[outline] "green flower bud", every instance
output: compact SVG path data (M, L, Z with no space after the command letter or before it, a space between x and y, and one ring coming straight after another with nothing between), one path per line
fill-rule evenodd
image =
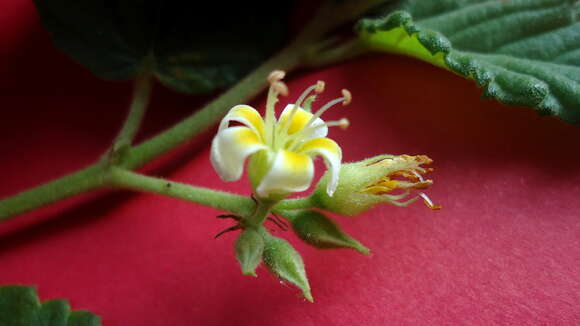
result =
M264 249L264 241L261 235L256 231L252 229L246 229L238 237L235 244L235 251L237 260L241 266L242 272L245 275L257 276L255 270L261 262Z
M292 227L296 234L304 241L320 249L335 248L348 248L356 250L364 254L369 254L370 250L354 239L342 231L336 223L321 213L312 210L298 212L292 220Z
M339 184L333 196L329 196L325 191L329 176L325 174L321 179L311 197L317 207L344 215L353 216L365 211L380 203L388 203L398 206L406 206L421 197L429 208L438 209L442 207L433 204L427 195L421 192L415 197L408 199L411 190L428 188L434 181L426 180L422 177L432 169L423 168L421 164L429 164L433 161L425 155L412 156L406 155L395 156L391 155L381 155L358 162L343 164L340 171ZM397 191L401 193L392 194Z
M268 269L280 278L293 284L300 288L304 297L309 301L313 303L313 298L311 294L310 286L307 278L303 261L299 253L286 241L280 238L268 235L265 239L265 246L263 254L263 260Z

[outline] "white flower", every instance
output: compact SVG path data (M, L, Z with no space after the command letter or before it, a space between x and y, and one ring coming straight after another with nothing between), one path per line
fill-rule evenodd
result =
M351 101L350 93L343 89L343 97L330 101L315 113L310 113L310 106L316 95L309 96L311 92L320 93L324 90L324 82L319 82L305 90L295 103L287 105L277 120L274 115L278 94L286 95L288 91L285 84L281 80L284 76L283 71L274 71L269 77L270 87L266 107L265 119L253 108L247 105L235 105L222 120L217 134L213 140L211 150L211 163L223 181L235 181L241 177L246 159L251 157L248 169L255 191L259 197L266 198L272 195L283 196L293 192L305 191L310 185L314 174L313 158L318 155L323 157L330 174L327 190L328 195L332 196L337 186L342 156L341 149L336 142L326 137L329 126L348 126L348 120L325 122L319 117L330 107L341 102L345 105ZM234 121L236 125L230 126Z

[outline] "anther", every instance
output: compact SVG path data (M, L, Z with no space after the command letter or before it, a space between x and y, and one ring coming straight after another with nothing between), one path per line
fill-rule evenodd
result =
M284 82L280 81L276 81L271 84L271 87L278 93L283 96L288 96L289 91L287 86Z
M327 122L323 125L320 125L316 127L318 128L323 126L332 127L337 126L344 130L348 128L350 124L349 120L347 118L343 118L337 121L331 121Z
M267 81L271 84L273 84L281 80L285 77L285 72L281 70L275 70L271 72L267 78Z
M314 92L318 94L324 92L325 86L325 82L323 81L317 81L316 88L315 86Z
M325 87L325 83L322 81L317 81L317 83L306 88L296 101L294 106L301 107L305 99L307 99L308 95L313 91L317 94L319 94L323 92Z
M435 205L432 201L426 194L421 192L419 195L423 200L423 201L427 207L433 210L438 210L442 208L442 206L440 205Z
M342 103L344 105L349 105L352 100L352 96L350 92L346 89L342 89L342 92L341 90L344 99Z

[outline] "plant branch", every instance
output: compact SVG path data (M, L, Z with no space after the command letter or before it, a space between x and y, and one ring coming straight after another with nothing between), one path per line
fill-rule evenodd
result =
M17 215L31 210L57 201L81 193L99 188L104 185L103 178L104 164L99 163L78 171L46 184L41 185L0 201L0 221L5 221Z
M358 38L355 38L347 41L337 46L332 46L325 49L321 49L312 53L305 58L304 65L308 67L319 67L328 66L333 64L351 59L365 53L369 50Z
M315 207L315 205L310 197L299 197L301 198L287 199L282 201L274 207L274 212L285 210L307 209Z
M108 174L107 180L109 185L122 188L153 193L180 199L191 202L242 215L251 214L254 209L255 203L250 198L230 193L218 191L206 188L193 186L160 178L152 177L128 170L116 167L112 167Z
M149 70L136 77L133 96L128 115L121 129L114 142L113 151L114 152L128 148L132 143L138 131L144 116L147 107L149 103L153 81Z

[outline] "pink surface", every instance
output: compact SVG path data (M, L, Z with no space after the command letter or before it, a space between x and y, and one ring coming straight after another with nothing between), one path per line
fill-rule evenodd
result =
M566 125L555 119L538 117L532 110L510 107L479 99L480 91L470 82L436 68L406 58L386 55L369 57L314 72L289 76L289 85L294 97L307 85L319 79L327 80L326 100L344 88L350 89L355 99L350 107L331 110L326 118L348 117L352 123L348 131L332 130L331 136L341 144L347 161L382 153L428 154L435 160L434 185L428 194L445 209L434 212L417 203L408 209L382 206L353 219L337 218L342 227L374 251L370 257L347 251L319 251L303 244L291 233L276 232L293 243L303 255L316 302L311 304L298 297L296 289L282 285L262 267L257 279L242 276L233 253L233 233L213 241L213 235L229 225L214 218L216 210L158 196L105 191L72 199L0 225L0 284L35 284L42 298L68 297L75 308L88 309L102 316L105 325L576 325L580 324L580 176L579 127ZM0 198L89 164L105 151L123 119L130 94L130 84L99 81L52 47L47 33L41 28L31 2L14 0L0 2L0 101L2 109L0 135ZM247 182L223 184L211 168L208 158L207 138L188 145L149 167L148 172L184 182L249 194ZM188 97L157 87L142 137L152 135L192 112L204 99ZM263 105L263 96L252 104Z

